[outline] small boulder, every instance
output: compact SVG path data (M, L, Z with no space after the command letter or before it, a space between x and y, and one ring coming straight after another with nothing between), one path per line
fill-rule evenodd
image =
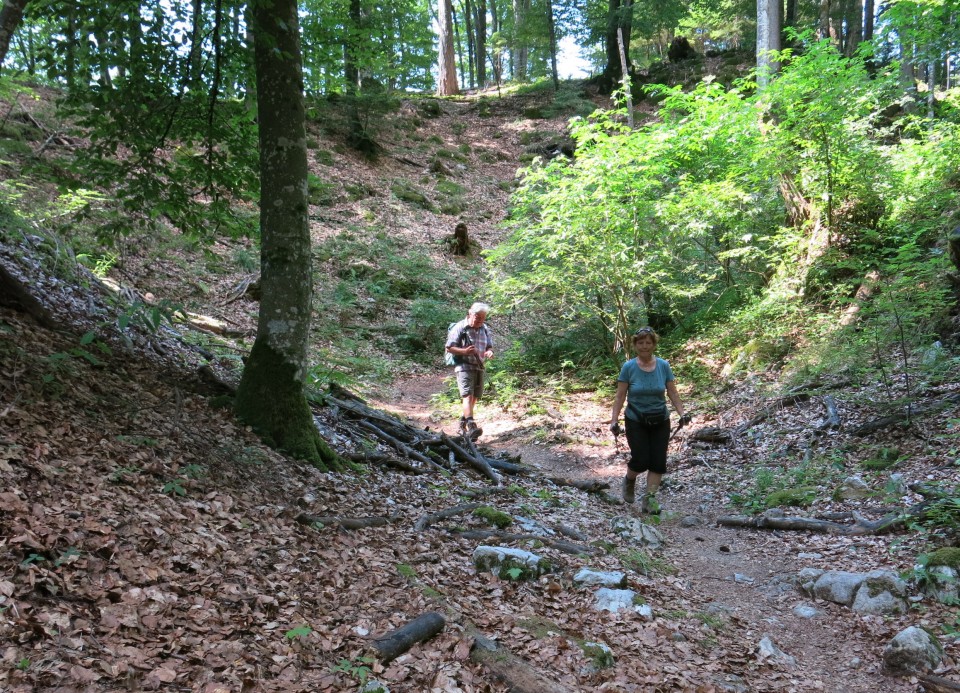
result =
M593 586L599 586L613 588L622 588L626 586L627 579L625 573L612 571L597 571L587 568L582 568L573 578L574 583L582 585Z
M641 603L636 592L628 589L612 589L603 587L594 592L596 601L594 608L599 611L607 611L615 613L625 609L631 609L646 620L652 620L653 616L651 607L645 603Z
M667 544L664 535L652 526L645 524L637 518L629 517L617 517L612 522L612 529L618 535L643 547L651 549L657 549Z
M843 571L827 571L818 578L812 587L812 595L820 599L848 606L852 603L857 591L864 580L865 575Z
M845 500L856 499L862 499L871 496L873 492L871 488L863 479L858 476L851 476L844 479L837 492L838 497Z
M886 667L891 670L912 673L921 673L935 669L941 664L943 657L943 648L936 638L922 628L911 626L897 634L886 647L883 654L883 660Z
M820 611L814 607L809 605L797 605L793 610L793 614L801 618L810 619L814 618L820 614Z
M489 572L498 576L517 580L532 579L551 571L551 566L547 560L530 552L509 547L480 546L474 551L473 562L478 572Z
M877 570L863 575L864 579L857 591L851 607L855 612L871 614L886 614L903 613L907 610L906 593L907 589L906 583L891 571Z
M590 660L590 664L587 668L586 674L594 673L614 666L615 660L613 653L610 647L604 643L594 642L584 642L581 647L585 657Z
M760 663L768 662L791 668L795 666L796 662L795 658L787 654L777 647L769 636L764 636L758 644L757 653L757 658Z

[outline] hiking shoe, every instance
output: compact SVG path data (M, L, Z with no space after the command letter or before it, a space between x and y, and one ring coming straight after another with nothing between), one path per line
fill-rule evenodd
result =
M474 420L471 418L466 420L465 425L465 433L471 440L476 441L482 434L482 428L478 427Z
M656 498L653 494L644 494L641 501L641 505L640 509L642 513L648 513L654 515L659 515L661 511L660 505Z
M462 417L459 419L458 435L462 436L466 436L467 432L466 419Z
M635 492L636 478L631 479L624 477L622 484L622 493L623 501L628 504L634 503L635 499Z

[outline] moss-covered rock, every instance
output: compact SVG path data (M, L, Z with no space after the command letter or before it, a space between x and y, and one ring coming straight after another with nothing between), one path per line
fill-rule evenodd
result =
M765 498L764 503L766 508L772 508L785 506L796 507L807 507L812 503L816 496L816 487L799 487L797 488L783 489L769 493Z
M482 519L494 526L500 529L510 526L513 522L513 518L508 514L498 510L489 506L482 506L473 510L473 515Z
M960 569L960 547L944 547L932 552L928 557L927 565L931 567L936 566L944 566L952 568L956 570Z

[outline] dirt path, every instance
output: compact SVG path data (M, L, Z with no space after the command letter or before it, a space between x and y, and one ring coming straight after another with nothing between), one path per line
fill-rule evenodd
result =
M716 465L690 465L693 454L681 436L671 444L671 473L666 477L661 499L666 513L661 529L669 542L660 557L676 569L677 604L659 604L661 614L680 611L704 616L704 638L712 638L712 629L734 629L741 646L736 650L717 654L728 662L730 657L742 657L744 670L757 670L757 646L766 635L797 663L770 674L769 690L898 693L917 690L916 684L883 674L881 667L882 646L900 629L878 617L862 617L839 605L807 600L789 582L801 568L845 569L853 555L865 570L882 567L883 542L874 538L853 539L794 533L761 532L717 527L715 517L730 511L725 506L726 490L717 483ZM548 405L537 408L548 413L522 417L492 406L480 407L477 417L485 432L480 442L498 450L507 450L549 475L608 479L615 493L626 462L611 443L604 421L608 419L608 404L583 395L568 403L562 414ZM453 431L457 421L452 408L441 410L430 399L443 390L445 372L414 377L398 382L379 405L429 428ZM744 691L756 690L730 676L717 690ZM819 614L809 619L793 612L800 605L814 606ZM609 513L625 512L611 507ZM736 459L721 462L735 465Z

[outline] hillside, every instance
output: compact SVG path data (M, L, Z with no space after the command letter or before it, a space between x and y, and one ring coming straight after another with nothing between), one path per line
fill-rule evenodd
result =
M3 690L354 691L369 677L396 691L606 690L611 691L916 691L958 686L958 608L936 602L911 576L905 614L864 614L796 589L802 569L912 573L917 556L950 536L901 528L883 533L737 528L717 520L763 506L768 492L815 489L816 503L785 514L852 527L922 503L925 484L956 482L956 382L922 383L911 426L891 425L857 436L901 384L814 382L784 398L774 373L755 374L711 393L680 383L696 421L674 439L659 523L617 501L624 456L605 428L610 403L600 394L578 393L482 408L485 444L533 466L495 488L461 464L444 473L402 473L372 462L350 473L323 473L270 451L217 404L250 344L255 323L255 245L240 238L203 246L183 236L125 237L102 279L74 260L49 227L9 222L4 230L0 264L43 304L8 294L0 311L0 529L0 629ZM386 122L379 138L384 150L374 163L351 154L321 122L312 123L313 225L318 264L317 385L344 381L374 404L432 430L454 428L450 408L432 396L448 386L424 332L459 316L472 296L447 280L483 274L480 257L454 258L441 241L462 220L481 249L497 244L517 166L561 143L565 119L587 103L543 103L543 95L486 96L455 101L411 100ZM884 649L896 633L915 624L937 633L946 650L933 676L900 676L884 669ZM472 557L479 544L502 544L534 551L553 567L538 579L516 580L476 570ZM386 664L372 656L371 641L429 611L445 616L443 631ZM584 568L623 572L623 587L634 591L628 607L616 613L596 610L595 589L573 578ZM318 408L320 428L343 453L371 450L352 435L344 410ZM509 531L539 539L497 539L488 520L467 510L447 518L423 518L468 502L479 502L505 514ZM154 326L141 318L164 299L194 313L192 324ZM616 527L621 520L645 521L666 539L660 549ZM474 645L486 637L530 665L507 670L508 654L483 658ZM585 492L550 477L608 482L608 491ZM865 479L866 494L848 498L839 490L852 475ZM430 297L437 314L418 324L411 306ZM824 425L828 396L837 404L841 427ZM344 527L357 518L384 520L355 530ZM612 662L591 642L610 646ZM7 162L7 181L21 171Z

